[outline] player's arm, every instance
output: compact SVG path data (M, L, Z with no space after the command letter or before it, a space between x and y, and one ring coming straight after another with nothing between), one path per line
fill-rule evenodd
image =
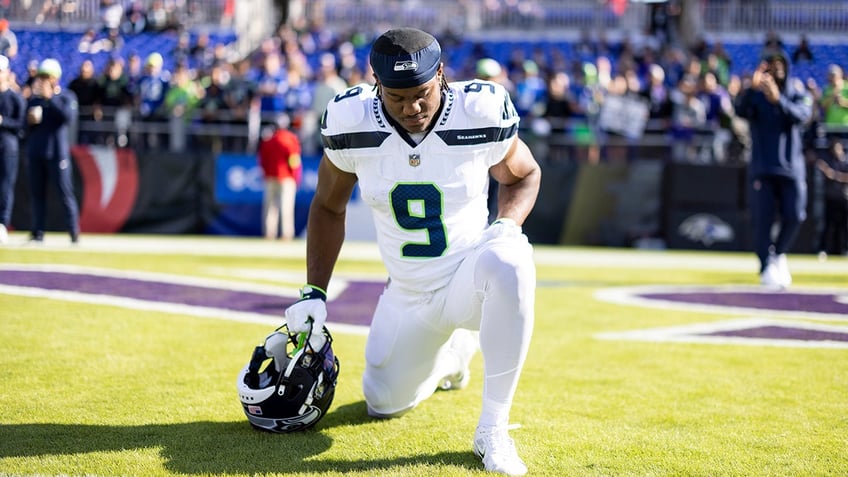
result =
M491 167L490 174L499 183L498 196L498 208L497 219L508 218L514 220L519 226L523 223L533 208L540 189L541 171L529 148L520 138L516 137L503 160Z
M324 154L319 165L317 187L309 211L307 227L307 283L326 290L344 240L346 208L357 181L356 175L339 170Z

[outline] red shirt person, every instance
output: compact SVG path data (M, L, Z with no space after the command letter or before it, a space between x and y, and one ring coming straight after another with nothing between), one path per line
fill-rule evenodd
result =
M289 129L290 121L287 115L283 114L278 117L275 126L271 126L263 132L257 153L259 162L263 172L265 185L263 203L263 235L268 239L292 240L295 235L294 217L296 192L302 176L301 147L299 138Z

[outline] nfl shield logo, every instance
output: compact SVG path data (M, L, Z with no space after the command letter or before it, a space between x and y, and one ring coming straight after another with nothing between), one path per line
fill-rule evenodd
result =
M415 167L419 166L421 161L420 154L410 154L409 157L409 165L413 167Z

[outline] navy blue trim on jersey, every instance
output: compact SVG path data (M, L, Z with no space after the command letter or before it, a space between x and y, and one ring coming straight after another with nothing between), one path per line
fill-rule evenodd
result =
M449 146L473 145L495 142L499 142L514 136L518 130L518 125L514 124L506 128L495 127L470 129L436 131L439 137Z
M332 150L357 149L379 147L392 134L387 132L373 131L368 132L350 133L344 133L330 136L322 135L322 142L325 148Z

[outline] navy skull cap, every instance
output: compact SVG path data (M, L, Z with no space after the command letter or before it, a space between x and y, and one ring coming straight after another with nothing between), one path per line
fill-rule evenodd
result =
M370 53L370 62L373 70L382 85L389 88L401 89L419 86L432 79L435 75L441 63L441 49L437 40L430 34L414 28L396 28L388 31L375 40Z

